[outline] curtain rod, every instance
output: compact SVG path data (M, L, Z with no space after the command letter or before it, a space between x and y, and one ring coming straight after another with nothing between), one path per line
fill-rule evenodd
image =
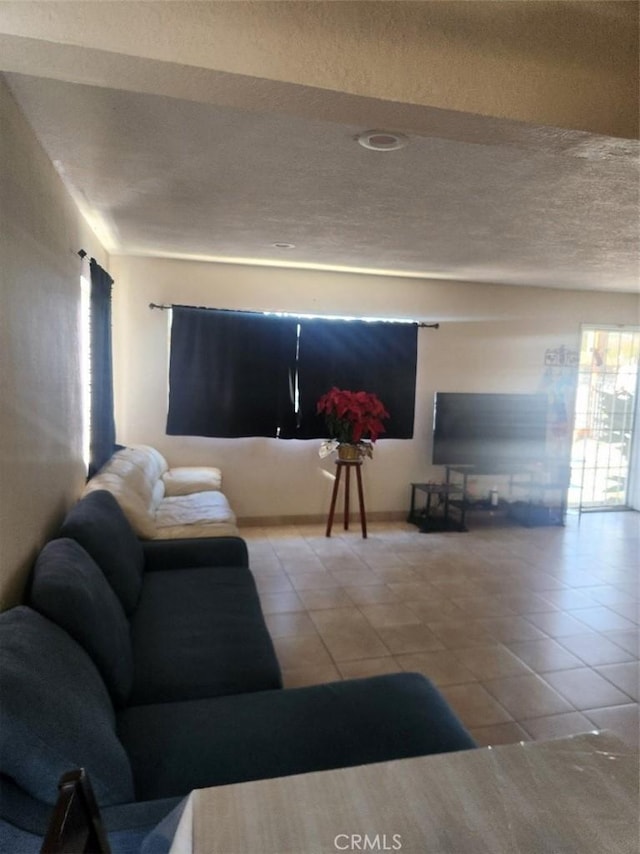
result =
M186 308L195 308L214 311L241 311L243 310L225 309L219 309L202 306L190 306L166 304L161 304L150 302L148 306L150 310L157 309L162 311L171 309L175 307ZM440 323L429 323L406 320L408 321L399 320L387 322L395 322L413 324L420 328L428 328L439 329ZM303 317L305 315L297 315L294 313L282 312L282 314L288 315L294 317L298 316ZM258 314L265 314L269 312L248 312ZM379 319L384 323L384 318ZM320 320L323 317L318 316Z
M79 249L76 254L80 257L80 258L83 262L86 258L88 258L88 253L83 249ZM91 262L97 263L95 259L95 258L92 257L88 260Z

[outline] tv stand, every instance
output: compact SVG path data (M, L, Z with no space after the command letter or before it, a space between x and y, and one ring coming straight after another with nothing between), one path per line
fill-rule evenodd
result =
M454 531L462 531L466 530L462 524L451 520L449 513L451 502L456 495L463 496L462 486L454 483L449 484L426 482L426 483L411 483L411 506L407 521L418 526L421 533ZM417 507L417 491L425 494L425 502L422 508ZM434 501L441 506L434 508Z
M446 485L450 487L457 485L462 494L460 499L451 498L449 508L458 512L460 529L466 530L467 515L470 510L477 510L493 512L506 512L509 517L520 524L531 527L565 524L567 480L560 475L552 478L549 467L544 461L532 461L527 463L516 464L446 465ZM509 500L499 499L497 505L489 500L472 501L469 496L468 481L471 476L476 477L480 476L508 478L508 492ZM515 498L519 492L521 497Z

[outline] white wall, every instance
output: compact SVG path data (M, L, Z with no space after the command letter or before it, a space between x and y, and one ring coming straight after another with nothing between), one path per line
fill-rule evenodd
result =
M53 167L29 129L5 85L0 78L0 123L2 127L2 152L0 158L0 269L2 291L0 306L0 609L17 602L21 596L24 579L38 550L62 519L62 515L78 496L84 482L79 366L79 307L81 263L76 253L81 247L104 263L104 252L86 228Z
M147 443L158 447L172 464L209 463L223 468L224 490L241 520L274 517L322 516L327 511L334 467L332 458L321 461L317 453L319 441L281 441L267 438L217 439L167 436L165 432L168 358L167 313L148 309L149 302L178 303L222 308L363 316L412 318L440 322L440 330L420 329L419 337L415 439L378 441L373 461L365 463L364 474L367 509L373 514L405 514L408 509L411 482L442 476L442 470L430 466L433 395L435 391L538 392L543 375L545 350L550 347L579 348L580 323L621 323L638 314L638 299L633 296L494 286L203 263L161 259L113 257L116 378L116 413L118 440L124 444Z

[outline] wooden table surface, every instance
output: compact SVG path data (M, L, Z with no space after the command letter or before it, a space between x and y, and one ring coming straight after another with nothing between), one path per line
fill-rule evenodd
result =
M635 854L639 853L638 757L615 736L601 731L545 742L531 742L424 757L199 790L191 794L171 849L171 854L322 854L340 851L400 851L406 854L593 854Z

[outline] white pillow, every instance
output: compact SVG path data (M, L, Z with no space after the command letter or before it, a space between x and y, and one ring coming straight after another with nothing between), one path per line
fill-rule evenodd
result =
M162 476L165 488L166 497L186 495L198 492L221 490L222 478L220 469L211 467L177 467L171 469Z

